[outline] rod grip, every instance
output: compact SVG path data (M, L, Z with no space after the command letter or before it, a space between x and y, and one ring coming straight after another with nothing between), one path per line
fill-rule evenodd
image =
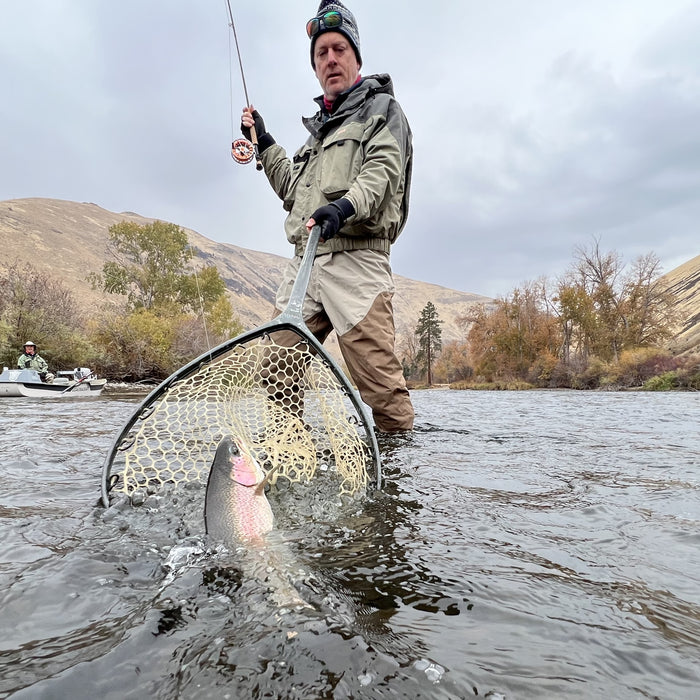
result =
M263 167L259 152L257 135L256 130L254 125L250 127L251 139L254 149L256 165L256 170L261 171Z

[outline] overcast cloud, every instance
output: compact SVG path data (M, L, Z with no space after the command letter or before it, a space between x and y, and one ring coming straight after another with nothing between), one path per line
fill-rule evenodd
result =
M392 2L346 0L359 25L365 74L389 72L414 133L415 161L410 219L391 256L396 274L488 296L504 295L528 280L561 275L571 263L574 249L599 238L603 250L616 250L628 262L651 251L659 255L665 272L700 253L700 3L686 0L590 0L584 3L538 0ZM282 231L284 212L262 173L232 161L229 150L245 100L224 0L31 0L3 3L0 31L0 198L45 197L91 202L113 211L132 211L192 228L211 239L289 257L292 253ZM307 138L299 117L315 112L312 98L321 92L310 67L305 21L316 13L317 2L244 3L231 0L249 94L276 140L291 153Z

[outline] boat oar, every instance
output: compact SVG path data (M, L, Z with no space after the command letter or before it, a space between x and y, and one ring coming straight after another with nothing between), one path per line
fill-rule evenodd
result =
M74 384L68 386L67 388L60 392L60 396L70 391L83 382L91 377L93 373L89 373L91 374L86 375Z

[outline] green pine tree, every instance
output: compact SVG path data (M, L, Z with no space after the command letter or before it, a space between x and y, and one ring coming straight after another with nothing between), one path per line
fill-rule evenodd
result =
M441 328L442 320L440 320L436 308L433 303L429 301L421 312L415 331L419 347L416 360L426 373L428 386L432 385L432 365L437 355L442 350L442 345L441 336L442 332Z

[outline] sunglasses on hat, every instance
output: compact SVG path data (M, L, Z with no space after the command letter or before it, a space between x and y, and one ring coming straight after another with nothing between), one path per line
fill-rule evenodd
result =
M334 29L341 26L343 22L343 18L340 12L336 11L330 11L319 17L315 17L308 21L306 28L309 38L316 36L321 30Z

